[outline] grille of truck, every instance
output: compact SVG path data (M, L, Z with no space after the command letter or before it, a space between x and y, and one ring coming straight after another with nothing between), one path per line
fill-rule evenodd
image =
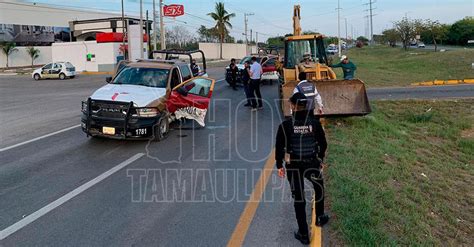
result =
M91 100L91 116L104 118L115 119L125 119L128 111L130 103L122 102L110 102Z

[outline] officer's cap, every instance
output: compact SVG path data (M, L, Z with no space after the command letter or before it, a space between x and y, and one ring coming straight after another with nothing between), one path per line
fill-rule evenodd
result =
M290 102L293 104L300 106L306 106L307 102L307 97L302 93L298 92L294 94L290 97Z

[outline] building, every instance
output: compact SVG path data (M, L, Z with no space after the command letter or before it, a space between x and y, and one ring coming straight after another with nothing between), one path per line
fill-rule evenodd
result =
M58 4L57 6L8 0L0 0L0 42L15 42L18 50L9 57L9 65L14 67L31 65L31 60L26 51L26 46L35 46L41 50L40 57L36 60L37 64L42 64L62 60L73 62L79 71L83 70L92 71L110 71L119 58L124 56L121 47L123 39L123 20L125 24L125 31L134 27L136 37L140 37L139 18L127 16L122 20L121 13L104 12L67 8ZM4 67L6 63L6 58L4 54L0 54L0 67ZM151 29L151 21L145 22L141 32ZM103 37L101 41L95 42L97 33L110 34ZM87 56L93 56L94 59L85 60ZM137 39L134 44L136 54Z

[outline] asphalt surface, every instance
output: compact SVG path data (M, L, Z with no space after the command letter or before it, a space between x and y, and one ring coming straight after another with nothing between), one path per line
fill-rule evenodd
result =
M168 138L162 142L122 141L89 138L77 127L6 150L5 148L80 124L80 102L105 83L105 76L79 76L73 80L57 80L33 81L27 76L0 76L1 133L0 155L0 246L89 246L224 245L229 241L264 166L271 152L276 128L281 119L280 112L274 104L279 95L277 85L261 87L266 103L264 109L253 113L243 106L244 92L231 90L224 81L217 81L205 128L197 127L188 121L182 126L175 125ZM286 180L281 180L273 173L265 192L247 233L244 245L271 245L292 246L297 244L292 233L296 228L290 194ZM369 99L474 97L474 85L434 87L369 89ZM211 68L208 72L211 77L220 79L224 76L221 68ZM16 231L2 240L2 236L9 227L21 225ZM71 197L71 192L79 192Z

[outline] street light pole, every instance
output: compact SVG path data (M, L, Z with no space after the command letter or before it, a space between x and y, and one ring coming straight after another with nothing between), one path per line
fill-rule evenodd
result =
M165 30L165 28L163 20L163 0L160 0L160 36L161 42L160 40L161 45L161 49L164 50L166 49Z
M139 21L140 29L140 58L142 59L144 58L143 54L144 56L143 48L144 50L143 41L143 0L140 0L140 23Z

